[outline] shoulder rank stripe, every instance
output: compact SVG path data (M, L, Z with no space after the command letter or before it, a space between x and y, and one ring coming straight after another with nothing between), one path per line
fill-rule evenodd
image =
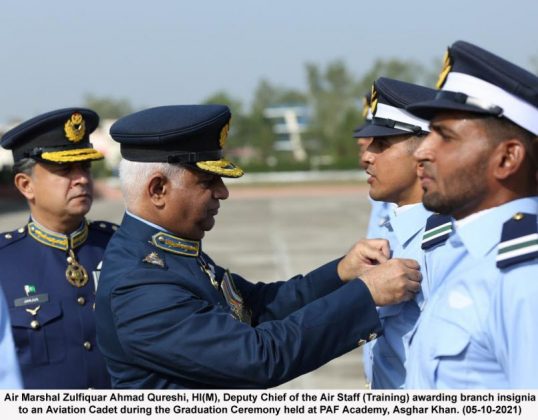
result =
M152 236L152 243L158 248L175 254L187 256L198 257L200 250L200 242L196 241L188 240L177 237L173 235L162 232L160 232Z
M425 231L423 236L422 245L421 244L422 249L429 249L436 245L446 241L453 229L452 226L452 222L450 216L447 216L436 214L430 216L427 220Z
M497 267L504 268L521 262L530 260L538 257L538 236L537 215L522 213L516 213L511 219L504 223L502 233L501 241L498 247L498 254L496 260Z

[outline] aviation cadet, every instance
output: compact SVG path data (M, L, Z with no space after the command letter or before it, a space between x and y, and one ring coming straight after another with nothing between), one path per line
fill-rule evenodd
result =
M0 281L5 293L9 307L12 330L25 388L108 388L110 382L103 359L96 346L94 312L95 287L104 250L113 232L113 226L105 222L89 223L85 218L93 201L93 187L90 171L91 161L102 159L103 155L92 147L88 137L98 125L99 117L94 111L81 108L70 108L52 111L26 121L4 134L0 142L3 147L12 151L14 160L14 184L30 205L29 223L17 230L0 235Z
M220 202L229 196L221 177L241 177L244 171L223 158L222 149L226 141L231 115L226 105L179 105L147 109L119 119L110 129L112 137L121 144L120 178L127 211L119 230L107 247L97 295L96 310L98 342L107 362L114 388L262 388L275 386L315 369L328 361L373 339L381 332L375 307L411 298L419 288L420 273L416 262L411 260L392 260L373 267L369 258L382 263L387 258L382 246L364 247L359 242L345 257L326 264L304 276L297 276L286 282L254 284L216 264L202 249L202 238L214 225Z
M367 171L370 197L378 202L390 203L396 207L389 212L387 221L381 225L380 236L389 240L392 257L415 259L423 268L423 252L420 246L426 220L431 213L422 206L422 190L417 175L417 165L413 154L429 130L427 121L417 118L404 109L409 104L434 98L436 90L388 78L382 77L375 81L372 87L371 122L355 133L355 137L367 139L366 149L362 154L362 161ZM414 299L395 305L390 305L379 308L379 315L384 331L383 336L363 347L365 372L372 388L379 389L402 388L405 381L405 367L406 355L403 338L414 326L420 314L420 308L428 292L426 279L423 274L422 290Z
M425 207L441 214L430 217L422 246L426 249L427 277L433 279L433 291L414 332L410 336L406 388L538 388L538 366L535 359L538 348L538 331L535 324L538 317L538 229L537 225L538 201L536 194L536 158L533 154L533 144L538 134L538 78L529 72L473 44L458 41L449 48L439 82L440 89L435 99L409 106L409 110L420 117L430 119L431 132L415 153L419 165L419 176L424 193L423 202Z
M383 238L384 233L382 227L388 219L389 210L390 211L394 204L375 200L370 197L369 198L371 209L366 235L367 238ZM366 149L371 139L368 137L361 137L358 133L369 124L371 123L372 115L370 104L371 104L371 90L363 96L363 109L362 114L365 122L354 129L353 136L356 140L359 148L359 164L361 168L365 170L366 166L362 160L362 155Z

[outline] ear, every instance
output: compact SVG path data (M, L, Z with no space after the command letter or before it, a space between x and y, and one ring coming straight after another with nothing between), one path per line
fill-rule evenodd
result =
M160 208L164 208L166 194L168 193L169 187L169 181L166 176L159 172L157 172L151 176L146 188L146 192L152 203L155 207Z
M26 199L30 201L35 198L34 188L34 184L31 176L27 174L23 173L17 173L14 178L14 183L16 187L19 191Z
M495 149L494 154L493 152L495 166L493 174L497 180L505 180L519 171L525 160L526 156L526 152L524 144L519 139L512 139L501 142Z

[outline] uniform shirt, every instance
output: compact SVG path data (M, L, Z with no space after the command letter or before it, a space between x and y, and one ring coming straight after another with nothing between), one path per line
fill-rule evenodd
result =
M19 368L18 361L16 357L14 345L11 330L11 325L9 319L9 313L2 289L0 287L0 353L2 356L2 361L0 364L0 389L18 389L22 388L22 383Z
M383 227L388 220L390 211L396 208L396 204L378 201L369 199L371 205L371 209L369 221L367 229L366 237L370 239L377 238L384 238L386 231Z
M202 251L200 242L182 239L126 214L122 224L107 248L96 299L96 319L99 345L108 365L114 388L261 388L275 386L314 369L375 337L381 329L374 303L363 281L341 282L337 274L337 261L333 261L304 276L297 276L286 282L253 284L236 274L231 274L216 264Z
M83 223L80 228L68 236L49 231L31 220L27 225L15 231L0 235L0 283L4 290L9 309L12 331L25 388L38 389L61 389L110 388L110 382L104 361L96 345L94 313L95 283L98 278L98 266L102 259L105 248L113 232L113 225L103 222ZM66 277L68 246L72 248L76 259L85 269L89 278L87 284L79 288L69 283Z
M405 381L405 372L406 350L404 344L404 336L410 332L416 323L420 314L420 304L428 293L427 283L422 274L424 287L414 300L398 304L381 307L378 310L383 329L383 336L368 344L364 348L364 358L365 372L370 372L371 385L372 389L389 389L402 388ZM422 204L414 204L395 209L390 212L388 220L383 226L382 236L389 240L392 258L407 258L416 260L422 268L424 266L421 246L422 236L427 218L431 213L424 208Z
M435 289L425 308L414 332L410 334L410 347L407 368L406 388L496 388L500 389L521 388L538 388L538 366L534 360L538 351L538 331L535 326L538 315L538 262L536 258L516 263L504 268L497 268L496 261L504 222L520 212L536 215L538 211L538 197L532 197L513 201L462 220L452 226L453 232L445 242L428 252L427 263L436 260L438 264L429 264L427 276L434 279Z

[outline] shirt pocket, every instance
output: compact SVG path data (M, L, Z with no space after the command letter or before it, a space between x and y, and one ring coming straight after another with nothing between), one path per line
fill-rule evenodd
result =
M60 303L46 303L41 305L35 316L33 316L28 312L26 307L20 307L10 308L10 316L13 334L20 365L43 365L62 361L66 356L66 339L62 317L63 311Z
M468 362L466 356L467 350L471 342L471 334L461 326L447 320L440 318L436 318L435 327L431 331L431 345L429 350L428 359L431 366L427 371L431 373L432 377L430 379L436 388L440 388L463 387L467 381L466 376L469 371L468 366Z

